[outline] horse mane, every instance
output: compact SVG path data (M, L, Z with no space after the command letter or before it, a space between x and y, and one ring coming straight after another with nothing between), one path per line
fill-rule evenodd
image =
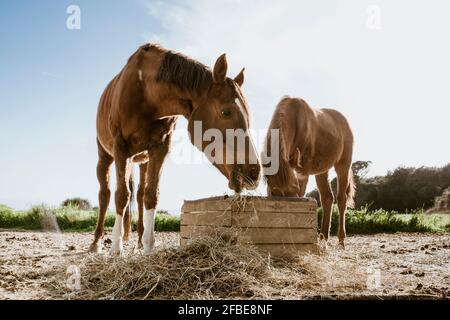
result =
M273 185L281 186L292 183L295 178L292 168L301 162L298 156L307 160L312 160L315 152L316 134L316 120L315 111L302 99L284 96L277 106L273 116L271 122L266 139L266 152L271 149L271 129L279 129L279 169L275 175L265 175L266 183L269 179ZM299 154L295 151L295 156L291 160L291 154L286 139L287 130L286 122L294 117L297 121L296 126L296 132L289 133L298 137L295 139L300 145L294 145L289 147L299 148Z
M271 148L272 140L271 129L279 129L279 155L278 159L279 163L279 167L277 173L273 175L264 174L264 178L266 183L270 180L273 185L280 186L288 184L289 186L293 181L294 177L292 171L289 161L289 155L287 149L284 129L285 125L284 124L286 116L285 107L290 101L290 97L283 97L277 106L272 118L268 131L266 138L265 144L266 148L266 154ZM272 153L270 156L273 157Z
M310 107L306 101L302 99L298 98L294 98L290 100L292 106L296 107L297 111L301 116L296 118L300 120L297 123L297 133L300 132L303 134L299 137L300 147L300 152L301 156L305 156L306 158L311 159L315 156L315 148L317 131L316 130L317 126L316 111Z
M156 79L157 82L164 82L173 85L182 90L191 91L198 93L209 89L213 82L213 78L211 70L206 66L199 62L181 54L171 51L167 51L164 56L157 74Z

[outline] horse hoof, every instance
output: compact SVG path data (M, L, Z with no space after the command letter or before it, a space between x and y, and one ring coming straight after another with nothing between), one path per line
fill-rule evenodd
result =
M122 250L113 250L111 249L109 253L109 256L112 257L118 257L122 256Z
M139 241L138 244L138 249L143 249L143 245L141 241Z
M148 246L144 245L143 248L144 250L143 251L144 255L149 255L153 252L154 246L152 245Z
M114 257L121 256L123 251L123 247L121 243L113 243L113 245L111 247L109 254L110 257Z
M90 245L89 252L92 253L96 253L98 254L102 252L102 246L97 243L93 243Z
M320 250L325 251L327 251L328 247L328 242L324 239L320 239L318 242L318 248L319 246Z
M343 240L342 240L340 241L339 242L339 247L343 250L345 250L345 244Z
M150 248L144 248L143 253L148 256L149 255L153 252L153 247L148 247Z
M321 241L325 240L326 241L325 237L321 232L319 235L319 240Z

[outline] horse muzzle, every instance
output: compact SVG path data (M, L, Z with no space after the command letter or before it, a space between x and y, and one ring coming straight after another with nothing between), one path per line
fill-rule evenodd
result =
M261 170L260 166L257 164L250 165L236 165L231 173L229 180L229 188L233 190L238 193L244 189L251 190L255 190L258 186L260 178L260 174Z

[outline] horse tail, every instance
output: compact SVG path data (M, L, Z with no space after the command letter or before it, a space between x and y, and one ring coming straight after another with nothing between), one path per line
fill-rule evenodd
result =
M132 230L131 226L132 218L132 211L135 206L135 193L134 191L135 187L134 182L133 171L132 170L129 180L130 200L126 210L125 209L124 222L124 240L128 240L130 234L131 234Z
M352 167L349 170L349 180L348 185L346 190L347 200L347 207L353 208L355 204L354 202L354 198L356 190L356 186L354 180Z

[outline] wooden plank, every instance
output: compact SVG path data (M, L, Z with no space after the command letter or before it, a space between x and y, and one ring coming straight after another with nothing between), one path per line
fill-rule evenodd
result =
M270 244L282 244L295 243L299 244L304 243L317 243L317 231L313 229L303 229L281 228L247 228L238 231L238 241L241 243ZM180 231L180 238L193 238L205 236L217 236L222 234L231 232L235 233L237 229L232 229L225 227L203 226L181 226Z
M225 227L205 226L185 226L181 225L180 230L180 237L183 238L195 238L205 236L216 236L220 235L224 233L230 232L230 228Z
M225 211L230 210L242 212L290 212L294 213L297 212L315 212L317 208L317 202L308 198L285 198L286 200L282 198L249 197L248 197L236 202L230 198L217 197L214 198L190 201L185 201L181 212L188 213L219 211Z
M255 198L241 203L233 204L233 211L244 212L285 212L289 213L304 212L316 212L317 208L317 205L315 201L300 201L302 202L277 200L263 199Z
M264 253L269 253L273 256L278 257L296 257L294 256L307 253L316 254L318 253L318 244L256 244L255 246ZM192 242L192 239L184 238L180 238L180 245L183 247L187 245Z
M249 227L282 228L308 228L317 229L317 216L315 212L302 214L296 213L263 212L252 213L242 212L235 213L233 212L231 216L231 225L238 227Z
M185 201L182 207L182 212L185 213L205 212L224 211L231 210L231 201L227 199L221 200L217 200L213 200L193 201Z
M263 252L269 253L273 256L280 257L292 257L303 254L307 253L316 254L318 253L318 244L288 244L284 245L276 244L259 244L255 246Z
M225 212L221 211L216 212L212 212L190 213L181 213L181 225L196 226L224 226L231 227L231 212L229 211Z
M275 244L298 243L298 244L305 243L317 243L317 231L313 229L303 229L281 228L247 228L242 230L239 234L239 242L243 243L266 244Z
M259 213L241 212L234 213L228 212L202 212L200 213L185 213L181 214L181 225L204 226L220 226L253 227L282 228L317 228L317 218L316 213L290 213L268 212L257 212Z
M300 197L289 197L273 196L269 197L263 196L242 196L241 199L263 200L279 201L290 202L297 202L295 203L304 202L316 202L314 198L308 197L298 198ZM229 196L226 195L222 196L218 196L199 199L193 200L186 200L185 202L193 203L198 202L210 201L219 200L230 200L234 198L233 196Z
M310 203L282 203L276 204L269 202L266 204L261 203L233 204L226 201L222 202L214 201L215 202L193 203L185 203L182 208L183 213L215 212L217 211L226 212L226 211L255 213L256 212L273 212L296 213L316 213L317 209L317 205Z

